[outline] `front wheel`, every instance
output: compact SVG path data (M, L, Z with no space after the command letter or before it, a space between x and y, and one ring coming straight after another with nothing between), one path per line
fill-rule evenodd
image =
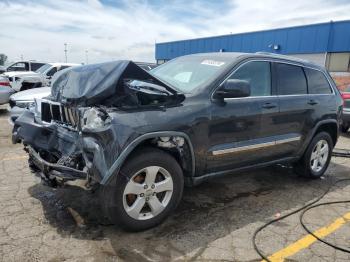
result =
M147 229L155 226L161 223L176 207L180 201L182 196L184 180L182 170L177 161L171 155L156 148L148 148L139 151L126 162L117 176L116 183L112 191L108 197L109 201L104 202L109 206L104 207L113 223L118 224L127 230L138 231Z
M306 151L303 157L299 161L296 165L296 172L301 175L310 178L319 178L324 174L328 167L330 161L333 148L333 143L332 139L328 133L324 132L320 132L313 138Z

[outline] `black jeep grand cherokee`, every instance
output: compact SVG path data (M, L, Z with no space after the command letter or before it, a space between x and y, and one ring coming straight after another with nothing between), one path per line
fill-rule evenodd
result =
M211 53L185 56L173 60L146 73L131 61L121 61L77 67L66 70L54 80L51 96L44 100L36 101L36 106L27 111L16 121L13 133L13 141L22 141L29 156L30 167L48 183L53 186L68 180L86 179L89 186L98 186L103 207L110 219L131 230L142 230L159 224L174 210L181 199L184 185L196 185L204 180L243 169L281 163L293 163L297 172L313 179L323 175L329 164L332 150L337 141L342 109L342 99L331 78L325 70L311 63L293 58L264 53L251 54L235 53Z

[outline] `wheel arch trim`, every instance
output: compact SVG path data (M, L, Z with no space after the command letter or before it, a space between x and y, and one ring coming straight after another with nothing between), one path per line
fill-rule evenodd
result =
M322 120L318 122L312 130L306 141L306 142L302 148L301 153L301 155L303 155L305 151L311 142L313 137L314 137L317 131L322 125L329 124L335 124L337 127L336 131L337 133L337 138L339 135L339 124L337 120L333 119L325 119L327 120Z
M192 170L191 175L194 176L195 172L195 158L193 146L190 139L188 135L183 132L173 131L160 131L158 132L153 132L144 134L138 137L131 142L121 153L107 172L107 173L103 178L100 184L105 185L109 183L115 175L117 170L118 172L119 170L127 158L139 144L148 139L163 136L178 136L183 137L188 144L190 149L192 166Z

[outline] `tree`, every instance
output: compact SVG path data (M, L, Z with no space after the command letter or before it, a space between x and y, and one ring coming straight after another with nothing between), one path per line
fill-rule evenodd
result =
M4 54L0 54L0 65L4 65L7 59L7 56Z

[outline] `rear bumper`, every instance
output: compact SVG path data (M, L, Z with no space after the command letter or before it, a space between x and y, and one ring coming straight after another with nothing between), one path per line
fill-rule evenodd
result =
M342 116L342 120L343 124L350 124L350 110L343 110Z

